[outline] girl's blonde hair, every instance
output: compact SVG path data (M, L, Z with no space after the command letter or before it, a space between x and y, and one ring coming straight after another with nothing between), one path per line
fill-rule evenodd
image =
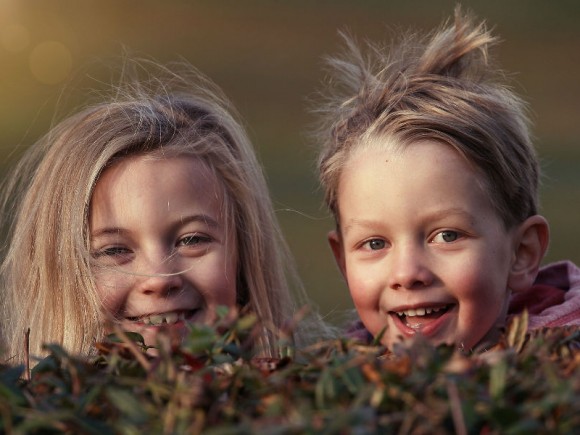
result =
M346 35L347 51L346 56L329 59L336 79L321 113L322 123L318 140L322 145L318 166L327 204L337 220L339 207L337 195L342 170L352 153L376 139L386 139L403 147L418 141L436 141L450 145L463 155L481 173L492 204L508 228L523 221L528 217L537 213L539 168L535 151L531 143L525 105L505 84L499 70L490 65L488 48L497 42L482 23L477 25L457 7L454 22L423 38L410 34L389 50L371 44L368 56Z
M57 342L73 353L89 354L94 341L103 337L103 315L90 266L88 222L89 206L94 187L104 169L116 161L132 155L152 153L167 156L189 155L201 159L223 184L225 193L224 211L229 227L234 229L239 252L237 286L238 305L246 306L257 315L265 331L262 351L273 356L277 352L276 334L293 315L295 307L288 283L295 275L275 217L264 177L249 140L232 107L216 86L189 67L180 75L148 62L132 62L135 77L152 66L161 71L161 78L124 80L110 101L89 107L61 122L29 150L8 179L3 194L5 217L11 218L9 247L2 265L2 307L4 344L7 356L21 362L24 358L24 332L30 327L30 354L41 355L43 343ZM298 296L303 296L296 280Z

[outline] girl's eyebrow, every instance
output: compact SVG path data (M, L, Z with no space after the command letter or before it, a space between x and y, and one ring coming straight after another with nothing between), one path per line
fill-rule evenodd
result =
M185 224L195 222L201 222L210 227L214 228L220 226L220 225L217 219L215 219L209 215L201 213L201 214L190 215L186 216L182 216L179 222L181 224Z
M201 214L188 215L180 217L179 221L175 222L173 226L179 226L190 223L200 222L211 228L216 228L220 226L219 222L214 218L209 215L201 213ZM123 235L131 232L131 230L126 228L118 227L102 227L104 228L99 228L91 232L90 237L93 238L97 238L102 236L113 235Z

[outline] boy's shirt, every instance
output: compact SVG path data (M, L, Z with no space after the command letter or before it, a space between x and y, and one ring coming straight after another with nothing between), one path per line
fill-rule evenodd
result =
M518 314L527 308L529 315L528 329L534 329L546 327L555 327L580 325L580 268L569 261L560 261L541 268L534 284L529 290L512 295L508 316Z
M521 313L524 309L528 310L529 317L528 326L529 330L547 327L580 326L580 268L570 261L562 261L550 264L541 268L534 284L529 290L512 295L508 312L508 318ZM347 337L368 343L372 342L373 337L366 329L360 319L349 326L346 332Z

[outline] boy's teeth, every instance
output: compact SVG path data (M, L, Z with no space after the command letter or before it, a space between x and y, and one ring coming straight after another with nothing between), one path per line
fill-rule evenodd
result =
M435 307L431 308L423 308L411 309L399 312L397 312L398 315L402 317L403 316L411 317L427 315L432 313L437 312L444 308L445 307Z

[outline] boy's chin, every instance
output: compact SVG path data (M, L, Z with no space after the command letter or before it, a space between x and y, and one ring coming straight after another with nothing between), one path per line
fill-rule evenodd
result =
M487 351L492 348L498 343L501 336L501 329L497 327L493 327L480 341L475 344L471 350L478 353Z
M400 345L410 341L421 340L429 343L434 346L445 345L455 347L462 352L475 353L480 353L491 349L498 343L501 336L501 328L497 327L492 327L479 341L471 339L455 338L444 337L432 338L427 337L419 333L413 337L407 338L398 337L397 339L386 340L382 340L382 344L391 350Z
M471 340L459 338L455 340L448 340L445 344L456 347L460 351L467 353L480 353L488 351L498 343L501 336L501 329L497 327L493 327L479 340L471 338Z

